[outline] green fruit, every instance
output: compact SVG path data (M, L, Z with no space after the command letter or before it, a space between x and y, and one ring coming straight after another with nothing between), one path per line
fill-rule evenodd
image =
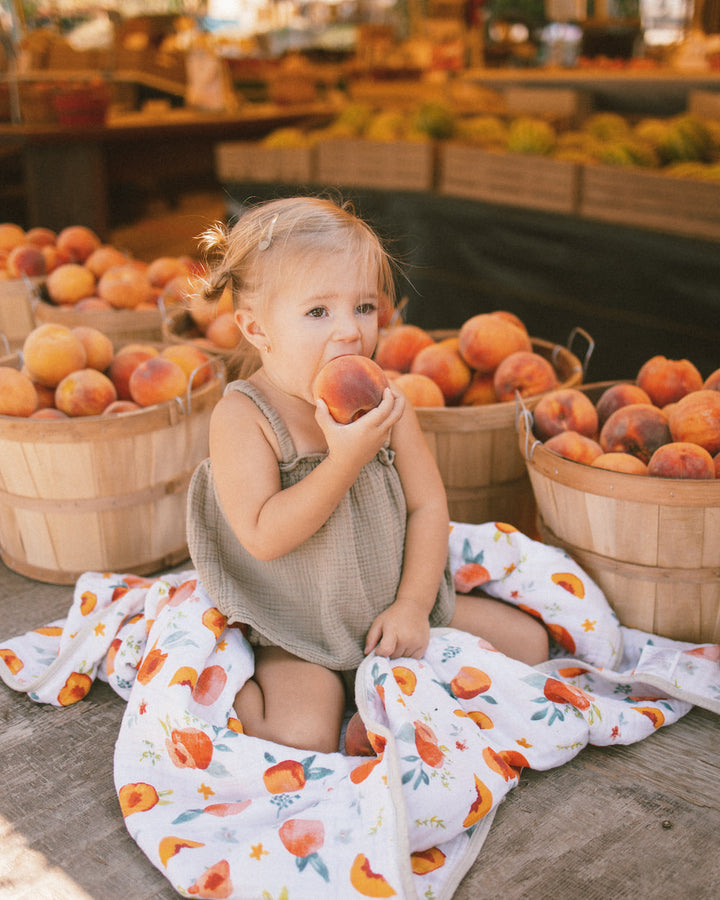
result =
M583 124L583 130L594 137L603 140L614 140L624 138L628 136L630 131L630 126L627 120L620 114L612 112L598 112L588 117Z
M294 127L284 127L275 130L267 135L262 141L263 146L281 148L304 147L308 146L310 142L307 136L301 129Z
M405 116L401 113L394 111L381 111L373 116L366 128L364 135L367 139L381 141L394 141L404 139L408 129L408 123Z
M504 121L497 116L489 115L480 115L458 120L456 131L456 137L482 147L492 146L497 147L503 147L507 144L508 128Z
M511 122L508 134L507 149L513 152L543 155L551 153L556 144L556 132L552 125L544 120L531 117L519 117Z
M455 131L456 120L455 115L450 109L441 103L429 102L421 105L414 116L412 126L414 130L425 134L434 139L440 140L452 137Z

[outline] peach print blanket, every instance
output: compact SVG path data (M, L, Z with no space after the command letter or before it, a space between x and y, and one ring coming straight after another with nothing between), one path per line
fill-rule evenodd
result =
M216 898L311 898L315 900L370 897L449 898L479 852L500 801L517 783L522 767L547 769L564 764L585 746L636 742L682 717L694 703L720 713L720 647L683 644L622 627L596 585L564 553L493 522L481 525L453 524L449 549L457 586L464 590L484 581L484 589L539 615L554 639L553 660L535 669L510 659L470 635L449 629L435 629L423 660L367 658L357 672L356 701L379 754L372 758L305 752L245 736L232 708L234 695L253 670L253 653L238 629L227 627L191 571L148 580L116 574L85 573L78 581L67 618L0 643L0 673L8 685L42 704L69 705L83 698L96 677L107 681L127 703L116 745L114 768L119 807L131 836L182 896Z

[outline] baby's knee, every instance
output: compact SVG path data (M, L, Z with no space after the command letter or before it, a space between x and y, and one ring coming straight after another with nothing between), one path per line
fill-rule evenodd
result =
M526 614L527 622L524 627L521 644L522 648L522 654L519 658L529 665L535 665L547 661L549 657L549 639L547 630L543 625L532 617Z

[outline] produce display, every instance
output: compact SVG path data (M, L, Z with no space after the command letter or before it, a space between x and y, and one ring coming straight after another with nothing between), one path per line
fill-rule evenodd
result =
M668 478L697 479L720 479L720 368L705 379L689 360L674 360L658 355L650 359L641 367L634 382L617 382L608 386L594 403L580 389L570 388L551 391L540 398L534 410L534 434L546 448L567 459L613 471Z
M502 309L473 316L464 322L457 334L436 340L432 334L416 325L400 323L381 332L374 358L389 378L395 380L413 405L418 407L477 406L514 400L517 392L524 398L535 396L558 386L557 374L549 361L534 350L525 325L515 314Z
M23 345L21 370L5 364L0 367L0 415L41 419L56 419L128 413L184 396L207 382L215 375L210 356L198 347L188 344L165 346L148 343L129 343L116 350L106 334L89 326L68 327L62 324L46 323L36 327L27 337Z

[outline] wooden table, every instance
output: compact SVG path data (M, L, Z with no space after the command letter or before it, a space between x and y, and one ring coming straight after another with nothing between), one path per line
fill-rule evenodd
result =
M26 227L45 226L57 230L69 224L85 224L106 240L112 223L111 189L115 184L156 185L161 189L176 179L205 181L214 174L214 144L221 140L259 138L278 127L304 123L322 123L333 117L335 110L327 104L280 106L271 103L244 106L237 114L198 112L183 108L162 110L155 113L129 113L110 117L105 125L75 128L41 124L0 124L0 151L16 150L22 154L26 203Z

